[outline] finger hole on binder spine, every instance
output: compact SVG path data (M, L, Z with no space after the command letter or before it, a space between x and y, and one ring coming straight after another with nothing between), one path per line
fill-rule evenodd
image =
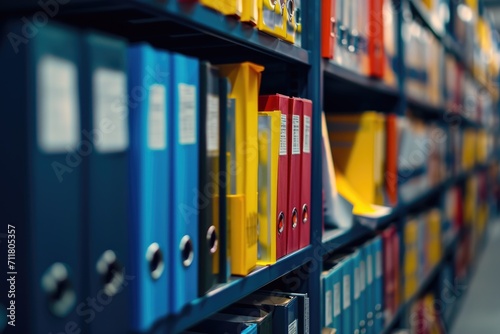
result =
M297 227L298 219L298 215L297 210L295 207L292 211L292 221L291 219L292 224L292 228L296 228Z
M218 240L215 226L211 225L207 232L207 239L209 247L210 253L214 254L217 250L218 246Z
M59 262L54 264L47 269L42 277L42 287L47 295L49 309L55 316L64 317L70 313L74 306L76 301L76 295L69 277L69 272L67 266Z
M308 206L305 204L304 203L302 210L302 223L306 224L308 221Z
M180 246L181 256L183 266L187 267L190 266L193 261L194 257L194 252L193 245L192 241L189 236L184 236L181 240Z
M280 212L278 219L278 223L277 225L279 234L283 233L284 229L285 222L284 224L285 217L283 212Z
M147 248L146 258L149 265L150 274L152 278L156 280L156 279L160 278L164 270L165 265L162 252L158 244L159 243L153 243Z
M103 289L107 296L111 296L115 295L119 291L124 279L123 266L120 264L116 255L112 250L106 250L101 256L97 262L96 267L97 272L101 275L104 286Z

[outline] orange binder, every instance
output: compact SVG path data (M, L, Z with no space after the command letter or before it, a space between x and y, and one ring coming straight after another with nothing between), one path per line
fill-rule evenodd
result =
M276 248L276 260L287 254L287 241L288 225L286 224L288 216L288 196L288 151L287 134L289 106L288 97L280 94L273 95L259 96L259 111L273 111L277 110L281 111L281 138L284 139L282 144L280 139L280 146L278 163L277 200L277 208L276 212L277 226L278 230L276 234L277 243Z
M368 0L368 27L367 31L368 39L369 72L368 75L373 77L382 78L384 74L385 62L384 40L383 13L383 0Z
M335 0L322 0L321 26L322 57L328 59L333 59L334 57L335 35L336 23Z

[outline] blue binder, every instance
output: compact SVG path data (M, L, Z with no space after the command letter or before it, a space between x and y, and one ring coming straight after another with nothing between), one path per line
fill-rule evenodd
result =
M332 270L330 269L322 272L321 277L322 302L322 327L330 327L334 328L333 321L333 286L331 278L332 276Z
M172 145L168 137L169 114L170 78L169 74L171 58L168 53L157 51L146 43L129 47L128 54L129 82L129 123L131 135L130 170L131 194L130 198L132 243L130 250L130 270L137 277L131 281L133 289L132 315L133 330L144 331L150 328L157 319L164 316L169 312L170 286L172 285L169 255L172 251L173 247L169 239L171 221L170 212Z
M372 240L363 246L363 252L365 256L366 278L365 301L366 325L366 334L375 334L374 329L374 257L372 253Z
M359 249L355 249L352 255L353 277L353 302L352 306L353 322L353 333L360 333L361 317L361 284L360 279L361 273L360 275L361 269L361 253Z
M171 191L172 199L170 215L171 240L169 253L172 271L171 298L171 305L173 312L178 313L188 303L197 297L198 271L198 215L198 172L199 150L198 128L199 108L198 104L199 90L199 60L178 54L173 54L171 65L171 112L172 118L170 122L169 140L172 145L172 152Z
M86 34L83 39L84 64L82 73L83 81L82 107L83 113L83 143L88 144L89 152L86 162L85 202L86 224L88 231L88 268L89 278L88 282L89 294L97 299L98 308L80 304L77 309L89 325L91 333L124 333L130 329L130 323L126 321L110 321L110 319L129 319L130 313L131 289L126 287L136 274L131 273L128 264L129 235L128 216L128 161L129 143L127 95L127 63L126 58L127 46L124 40L96 34Z
M353 323L353 311L354 307L353 303L354 299L353 297L354 269L353 260L352 256L345 256L337 265L341 267L342 273L342 333L353 333L354 328Z
M374 333L379 333L383 330L384 326L384 318L383 313L384 309L383 296L383 284L382 255L382 251L383 247L382 243L382 239L379 235L373 239L372 244L371 243L374 263L374 303L375 307L374 314Z
M342 320L343 315L342 310L342 300L343 296L342 293L342 289L343 271L341 265L337 265L333 267L332 271L333 297L333 305L332 309L333 313L333 321L332 328L336 328L339 333L343 327Z
M0 43L0 61L3 77L0 84L0 102L4 110L2 133L5 139L1 141L1 150L8 159L2 164L3 190L8 195L3 198L3 233L11 235L7 230L14 230L16 250L14 264L7 268L7 236L0 245L5 252L5 266L0 276L6 289L0 298L0 303L7 306L13 299L8 296L6 276L15 278L15 327L7 324L6 332L27 333L46 333L63 331L70 326L73 330L84 329L83 319L76 313L75 306L87 296L82 292L84 280L82 202L81 192L82 176L82 156L79 152L81 141L80 99L79 84L81 60L78 33L73 29L50 23L38 29L35 38L25 38L22 21L18 20L11 23L1 23L0 28L4 37ZM22 37L22 42L18 39L11 39L12 36Z

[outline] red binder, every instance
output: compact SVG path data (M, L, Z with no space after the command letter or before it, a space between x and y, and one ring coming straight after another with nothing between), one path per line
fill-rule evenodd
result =
M280 155L278 160L277 205L277 221L276 244L276 259L280 258L287 254L287 243L288 225L286 224L288 217L288 161L288 156L289 152L287 139L285 140L286 146L282 151L280 143ZM289 114L289 98L286 96L278 94L274 95L259 96L259 111L281 111L282 117L282 131L281 136L288 136L287 128L289 127L288 112Z
M383 35L384 37L383 22L383 0L369 0L368 22L367 28L368 40L369 70L369 75L373 77L382 78L384 74L385 60L384 42Z
M385 185L388 201L388 205L393 207L397 206L398 196L398 143L397 116L393 114L386 116L386 162Z
M303 248L310 244L310 232L311 228L310 209L311 183L311 145L312 123L312 101L310 100L302 99L301 131L300 138L302 148L301 155L301 170L300 209L299 223L300 227L299 248Z
M336 22L335 4L335 0L322 0L321 29L322 57L328 59L333 59L334 57L335 36Z
M288 129L287 142L289 157L288 190L288 212L287 225L288 229L287 238L287 255L299 249L300 229L299 218L300 220L301 202L301 146L300 135L302 107L303 105L302 100L297 98L289 98Z

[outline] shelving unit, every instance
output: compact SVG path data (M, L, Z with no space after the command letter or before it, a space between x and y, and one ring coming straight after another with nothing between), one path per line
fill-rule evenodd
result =
M152 329L151 333L179 333L251 293L300 267L313 263L321 263L324 257L370 238L392 223L398 224L411 212L417 209L429 199L443 193L447 188L462 182L478 171L487 169L492 162L479 165L473 169L451 177L432 187L408 202L402 202L388 215L368 226L359 222L350 230L327 230L323 233L321 224L322 208L321 113L324 109L329 112L341 111L356 112L371 109L403 116L409 108L425 120L443 120L447 112L444 106L434 106L406 95L402 79L393 87L380 80L368 78L321 58L320 21L317 17L322 10L321 0L303 1L303 46L299 47L261 32L233 17L226 17L195 2L181 2L176 0L72 0L61 7L53 20L70 25L94 29L120 36L131 42L146 41L157 47L183 53L218 64L245 61L252 61L266 66L262 90L266 93L280 93L308 98L313 101L312 142L311 245L279 260L276 264L258 268L246 277L234 278L228 283L217 286L206 295L193 301L178 315L166 317ZM320 264L317 269L308 273L306 282L301 288L310 295L310 334L319 334L321 330L320 276L322 269ZM446 32L437 32L421 4L415 0L402 0L408 2L413 13L434 35L443 45L447 53L451 54L472 73L459 46ZM443 258L429 273L414 296L400 307L396 315L386 326L384 333L388 334L405 312L406 308L431 286L447 257L451 254L460 235L456 235L445 248ZM4 1L0 6L0 19L27 14L39 9L36 0ZM481 124L457 114L460 126L483 128ZM400 76L404 76L403 43L400 33L398 39L398 51L402 69ZM494 97L498 95L494 89L482 82L475 80ZM403 14L399 9L397 16L400 29Z

